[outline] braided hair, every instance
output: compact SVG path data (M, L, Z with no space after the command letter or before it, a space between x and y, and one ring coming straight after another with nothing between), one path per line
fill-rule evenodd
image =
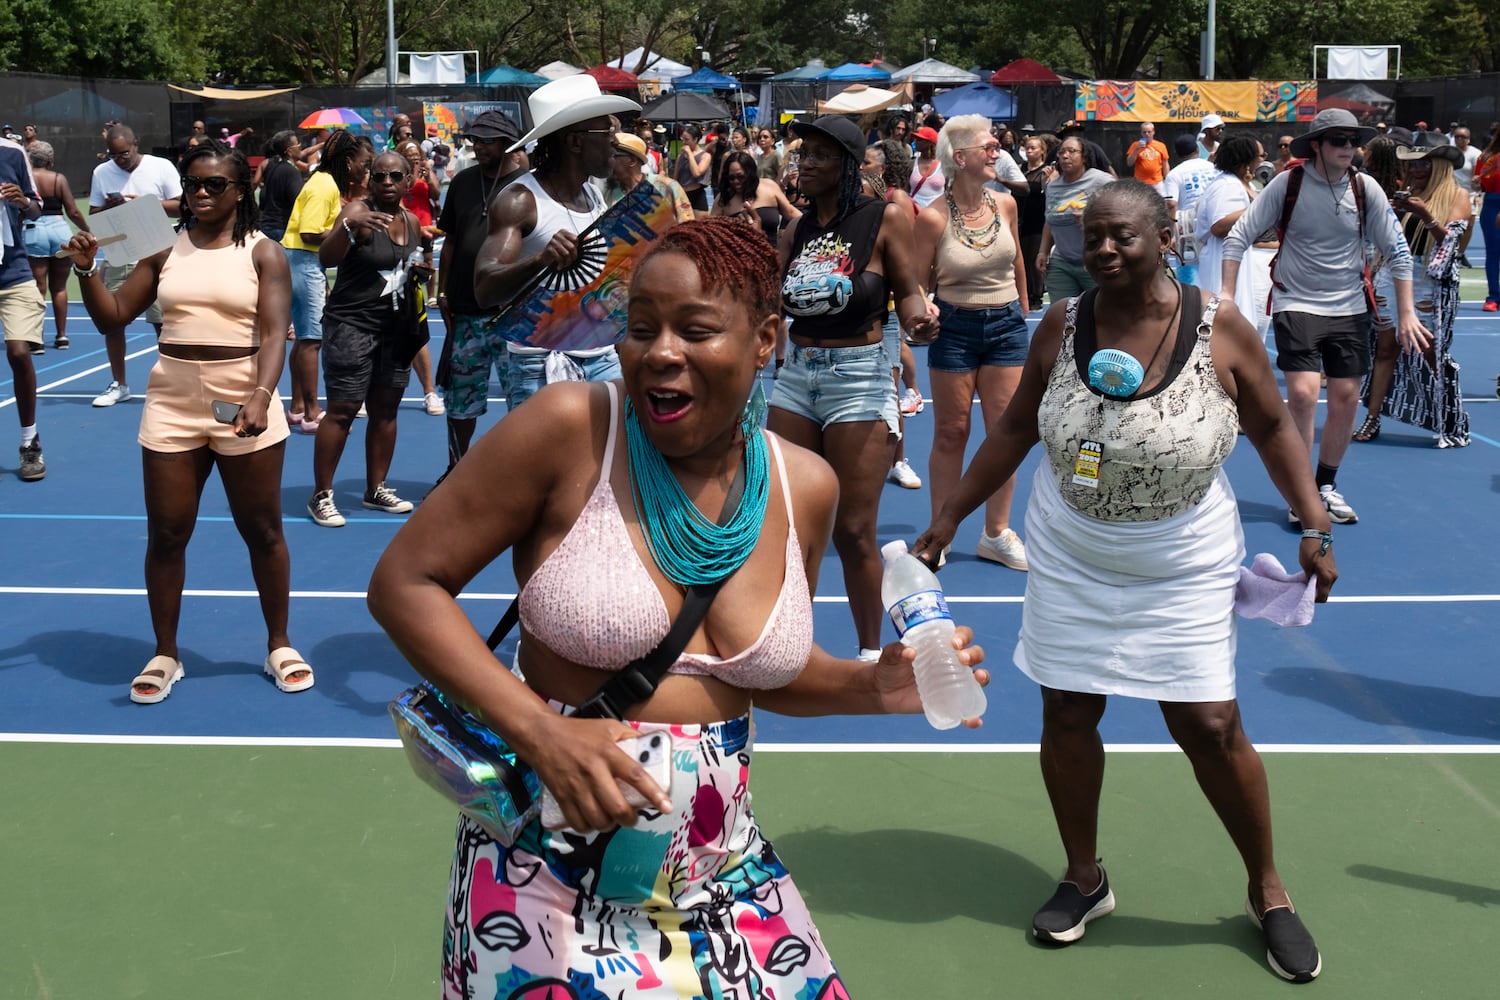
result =
M252 195L252 172L247 160L238 149L216 140L206 139L184 153L180 166L181 173L186 177L192 164L200 160L213 159L228 162L232 175L232 183L244 193L237 205L232 237L234 246L243 246L249 234L258 230L259 210L255 199ZM179 215L184 228L192 224L193 217L187 196L180 198Z
M658 254L675 252L687 256L697 267L703 288L727 288L740 301L761 317L779 311L781 290L777 254L760 231L731 217L698 218L674 226L655 241L634 271L639 274L645 262Z
M845 219L852 211L864 192L863 185L862 162L843 150L837 212L833 221L835 225Z
M905 143L895 139L883 139L875 144L875 148L879 149L883 157L884 167L882 176L887 188L905 191L909 186L912 169L911 150Z
M344 129L336 129L331 132L325 141L318 168L327 173L335 182L342 196L351 197L356 179L351 173L351 163L361 150L374 151L373 144L368 137L355 135Z

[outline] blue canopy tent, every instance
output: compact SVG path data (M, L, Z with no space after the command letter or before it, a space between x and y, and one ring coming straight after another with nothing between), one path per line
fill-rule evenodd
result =
M806 83L818 78L829 70L821 60L813 59L806 65L798 68L773 75L768 80L772 83Z
M519 86L537 88L548 82L548 78L501 63L477 74L470 74L467 79L467 83L493 86Z
M1008 120L1014 117L1014 100L1009 90L983 82L976 82L935 95L932 99L932 106L946 118L968 114L981 114L993 120Z
M879 68L856 63L846 63L827 70L813 78L821 82L829 81L842 83L874 81L881 82L891 81L891 74Z
M671 82L674 89L683 91L710 92L717 90L736 90L740 85L736 78L715 71L709 67L705 66L688 75L677 78Z

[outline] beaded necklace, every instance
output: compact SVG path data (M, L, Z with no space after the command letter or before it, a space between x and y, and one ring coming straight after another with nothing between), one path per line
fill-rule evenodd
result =
M629 475L635 512L656 565L674 583L683 587L716 583L740 567L749 556L757 542L767 507L769 492L767 448L760 426L746 425L744 462L740 474L746 476L744 494L732 518L722 526L704 515L685 494L663 455L654 447L642 427L628 396L625 408Z
M993 245L998 238L1002 228L1002 222L992 195L988 190L982 189L983 202L991 214L991 221L981 228L975 229L969 228L964 222L964 214L960 209L950 188L945 194L949 209L953 232L960 242L971 249L982 251Z

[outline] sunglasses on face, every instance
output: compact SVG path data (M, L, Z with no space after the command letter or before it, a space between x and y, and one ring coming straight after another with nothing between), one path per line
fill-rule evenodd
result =
M181 185L185 194L193 194L202 189L212 196L222 195L234 182L224 176L213 176L202 178L195 176L181 176Z
M408 176L407 172L403 171L372 171L370 174L370 180L374 183L383 183L387 181L398 183Z
M1289 148L1291 143L1286 142L1279 143L1279 148Z
M1338 135L1334 136L1327 136L1322 141L1331 147L1338 148L1344 148L1350 146L1355 145L1355 137L1346 135Z

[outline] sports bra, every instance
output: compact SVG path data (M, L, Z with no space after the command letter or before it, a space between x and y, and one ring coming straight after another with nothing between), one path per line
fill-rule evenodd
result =
M607 382L611 411L609 430L598 482L568 534L535 571L519 594L519 618L526 632L561 658L595 670L616 671L655 648L670 629L671 621L663 599L634 544L610 482L620 421L617 384ZM789 485L778 439L767 432L788 517L784 580L770 614L755 643L729 658L685 651L668 673L710 676L742 689L778 689L796 678L807 662L812 642L812 605L794 521Z
M863 333L872 323L884 321L891 291L886 276L869 269L886 208L885 201L863 196L845 218L825 228L819 226L812 210L803 214L794 233L792 250L784 274L782 293L784 311L793 320L792 333L815 340L848 338Z

